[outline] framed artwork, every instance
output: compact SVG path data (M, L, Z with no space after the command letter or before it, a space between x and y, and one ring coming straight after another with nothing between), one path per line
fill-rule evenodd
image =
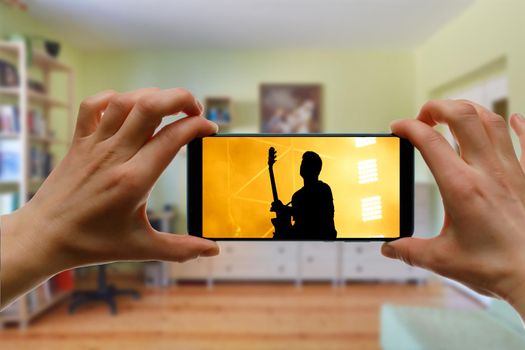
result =
M265 133L315 133L321 131L321 84L261 84L260 93L261 131Z

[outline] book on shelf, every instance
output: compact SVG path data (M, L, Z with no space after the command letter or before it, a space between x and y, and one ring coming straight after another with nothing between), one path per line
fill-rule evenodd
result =
M15 105L0 105L0 134L17 134L20 130L20 125L18 115L18 107Z
M45 119L41 110L33 109L28 112L27 121L28 119L28 130L30 135L35 136L44 137L48 136L48 133Z
M0 193L0 215L3 215L8 214L15 211L19 206L19 201L20 197L18 192L8 192L4 193Z
M17 68L15 64L4 59L0 59L0 86L9 87L19 86L19 76Z
M20 131L20 122L18 106L14 105L0 105L0 135L9 135L18 134ZM45 118L41 110L35 108L27 112L27 122L28 132L30 136L46 137L50 136L47 127Z
M52 285L52 289L53 293L57 293L70 291L73 290L74 286L74 277L73 270L65 270L67 271L63 271L56 275L51 279Z
M52 169L53 165L53 158L52 154L44 150L37 146L31 146L30 151L30 176L32 179L39 180L46 178L50 173Z
M21 159L19 152L19 142L16 140L2 140L0 143L0 181L16 181L20 174L20 163Z

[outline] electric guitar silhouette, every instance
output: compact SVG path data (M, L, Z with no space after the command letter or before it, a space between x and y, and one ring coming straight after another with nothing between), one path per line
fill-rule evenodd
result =
M292 231L291 216L287 210L275 210L271 210L276 212L276 217L271 219L273 225L275 230L273 237L275 239L290 239ZM279 201L275 180L273 169L273 165L275 164L276 160L276 151L274 147L270 147L268 157L268 165L274 203Z

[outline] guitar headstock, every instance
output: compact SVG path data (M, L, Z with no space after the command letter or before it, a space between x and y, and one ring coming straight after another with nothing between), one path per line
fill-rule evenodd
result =
M273 165L276 161L276 151L274 147L270 147L268 153L268 166L270 167L274 166Z

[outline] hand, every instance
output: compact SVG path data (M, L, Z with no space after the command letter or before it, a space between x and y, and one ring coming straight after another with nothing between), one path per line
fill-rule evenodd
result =
M283 203L279 200L272 202L270 211L273 212L278 212L282 211L284 207Z
M154 88L119 94L109 90L83 100L80 108L72 146L62 162L53 171L30 202L14 213L2 218L2 306L14 296L28 289L38 282L62 270L82 265L121 260L169 260L181 262L201 256L218 255L218 246L213 242L191 236L158 232L150 226L146 213L147 199L153 185L181 147L194 138L208 135L217 132L217 126L201 117L202 106L190 93L182 89L159 90ZM183 112L188 116L164 127L154 135L163 117Z
M525 317L525 171L525 120L519 115L512 115L511 124L520 139L522 154L521 166L515 154L507 126L503 118L474 103L462 101L431 101L424 106L416 120L404 120L393 123L391 127L394 133L411 141L420 151L435 177L442 197L445 210L444 224L438 236L429 239L405 238L382 245L382 251L385 256L400 259L412 265L419 266L456 280L483 294L499 297L508 301ZM448 124L460 147L460 156L456 153L444 138L432 127L438 123Z

